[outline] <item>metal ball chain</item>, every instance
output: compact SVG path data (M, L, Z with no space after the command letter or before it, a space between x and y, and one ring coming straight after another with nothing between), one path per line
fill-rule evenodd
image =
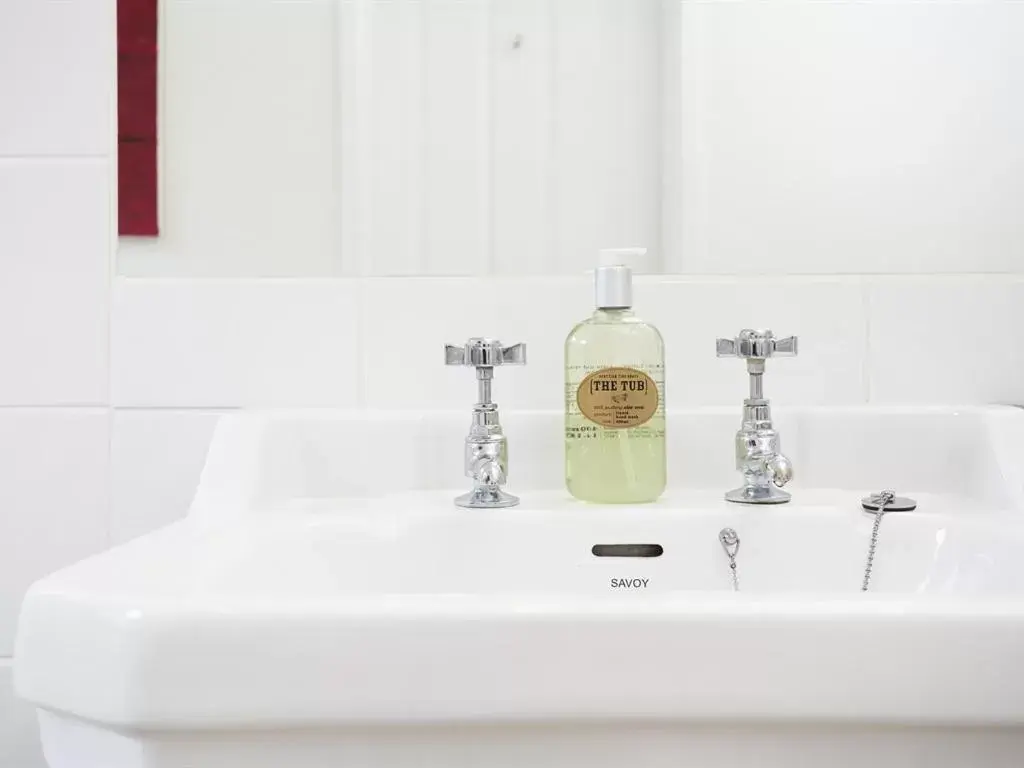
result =
M886 511L885 507L893 502L895 495L894 491L890 490L884 490L878 494L875 499L879 505L873 527L861 589L862 593L868 591L869 583L871 578L874 558L878 540L880 526L884 515Z

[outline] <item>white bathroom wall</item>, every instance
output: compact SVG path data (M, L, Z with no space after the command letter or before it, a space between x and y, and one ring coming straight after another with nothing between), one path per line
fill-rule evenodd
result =
M0 657L10 655L18 600L25 585L55 567L179 518L187 508L218 413L231 408L282 405L461 409L473 399L470 375L440 365L440 344L483 333L530 344L530 365L502 371L494 391L506 407L559 407L560 343L570 323L590 310L589 286L580 273L596 246L626 239L650 244L674 275L641 279L637 302L663 328L669 348L669 397L677 404L732 404L742 397L745 381L736 362L713 358L711 339L752 324L801 335L801 357L778 362L769 372L768 393L780 403L1024 401L1024 346L1012 340L1024 317L1024 210L1020 89L1024 20L1017 2L948 3L764 1L640 4L562 0L396 3L361 0L163 0L163 237L122 243L118 277L112 277L113 0L6 0L0 10ZM10 697L10 660L0 658L0 767L40 768L31 714ZM608 46L622 52L623 66L584 67ZM615 186L599 181L619 178L630 199L620 211ZM444 73L452 91L425 81L427 71Z
M113 0L70 2L7 0L0 4L0 767L42 768L31 709L12 698L10 657L21 593L36 577L107 547L110 506L109 315L113 229L114 61Z

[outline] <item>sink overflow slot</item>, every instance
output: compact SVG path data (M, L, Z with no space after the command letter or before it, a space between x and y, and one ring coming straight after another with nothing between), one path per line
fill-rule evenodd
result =
M662 546L657 544L594 544L591 551L594 556L601 557L620 557L643 558L658 557L662 555L664 551Z

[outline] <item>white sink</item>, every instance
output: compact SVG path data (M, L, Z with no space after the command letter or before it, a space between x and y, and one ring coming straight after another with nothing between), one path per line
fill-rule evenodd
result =
M231 416L220 425L189 519L43 579L26 596L19 627L15 678L20 694L38 705L46 754L52 767L167 768L394 766L660 766L907 766L1019 766L1024 745L1024 411L1009 408L777 410L777 422L798 474L792 503L775 508L728 504L720 495L738 481L731 463L734 408L670 413L670 490L658 505L600 508L572 501L558 489L561 461L558 414L506 414L513 490L524 498L519 508L490 511L457 509L465 414L272 413ZM885 515L869 593L859 592L874 517L860 510L859 498L887 486L918 500L917 511ZM718 534L726 526L738 531L740 592L735 594ZM661 557L596 557L594 544L658 544Z

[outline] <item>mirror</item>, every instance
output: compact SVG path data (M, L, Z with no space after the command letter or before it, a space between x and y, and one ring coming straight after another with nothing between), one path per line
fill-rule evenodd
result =
M1014 271L1024 239L1024 219L1016 208L1024 193L1024 111L1018 106L1024 79L1016 42L1024 28L1022 4L872 4L801 2L681 2L670 0L314 0L303 2L194 0L160 0L160 152L161 236L154 241L123 240L118 265L123 274L262 276L521 275L577 274L591 267L598 247L647 246L650 272L720 274Z

